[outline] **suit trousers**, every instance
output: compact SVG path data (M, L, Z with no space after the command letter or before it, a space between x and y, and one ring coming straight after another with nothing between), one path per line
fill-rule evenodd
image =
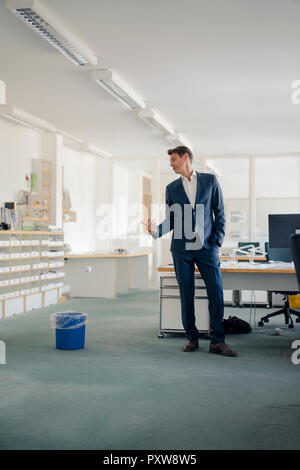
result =
M225 338L222 322L224 311L224 306L222 280L220 267L219 250L217 246L209 248L204 247L200 250L180 252L172 252L176 276L180 292L182 321L186 336L189 341L193 341L199 338L200 336L195 323L195 309L194 305L195 283L194 279L195 271L195 265L197 266L205 284L208 298L210 319L211 331L211 343L215 344L217 343L224 342Z

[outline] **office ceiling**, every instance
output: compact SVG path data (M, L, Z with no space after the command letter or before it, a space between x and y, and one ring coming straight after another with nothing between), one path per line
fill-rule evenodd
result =
M193 144L195 154L220 154L290 152L300 152L300 105L291 104L291 82L300 78L299 39L300 1L294 0L151 0L42 0L98 57L98 68L109 68L115 71L153 108L157 110L173 127ZM91 79L91 69L83 69L74 65L6 9L4 0L0 0L0 78L7 83L7 102L44 118L63 130L108 151L117 158L158 158L164 156L169 145L166 139L158 135L132 112L116 100Z

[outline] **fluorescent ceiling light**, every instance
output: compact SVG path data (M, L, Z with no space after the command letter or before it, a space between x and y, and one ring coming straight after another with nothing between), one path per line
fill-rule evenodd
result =
M0 104L0 115L4 117L12 119L22 124L35 129L44 131L49 132L56 132L56 129L54 125L40 118L13 106L12 105Z
M60 130L57 130L58 133L62 135L64 139L64 143L68 144L72 145L71 144L75 146L76 145L77 147L84 142L83 140L76 137L70 134Z
M138 116L143 120L159 134L162 135L167 135L174 134L174 131L172 127L154 110L150 109L145 109L147 110L139 111Z
M78 150L85 151L101 157L104 158L111 158L112 156L111 154L101 149L99 149L91 144L63 131L58 131L58 133L62 135L64 139L64 144L72 147Z
M57 133L63 136L63 144L67 146L71 147L77 150L81 150L81 145L82 145L84 141L72 135L60 130L58 130Z
M140 109L144 109L146 105L142 99L126 84L113 72L105 69L95 71L92 75L92 77L96 82L96 83L108 91L112 95L118 99L124 104L131 109L136 110Z
M88 143L89 142L83 142L80 146L81 150L86 151L93 154L103 158L111 158L112 155L109 153L101 149L99 149L93 145Z
M80 39L75 36L51 11L38 0L8 0L6 3L7 8L12 11L12 12L63 54L76 65L97 65L97 58Z
M169 135L168 134L167 139L172 145L177 146L185 146L192 150L193 150L191 145L182 135L178 134L173 134L175 135Z

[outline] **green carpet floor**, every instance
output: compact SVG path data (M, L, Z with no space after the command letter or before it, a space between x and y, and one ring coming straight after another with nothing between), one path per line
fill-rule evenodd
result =
M299 397L300 367L291 363L291 345L293 340L300 339L300 326L297 322L293 330L286 329L279 316L263 328L256 327L250 335L229 335L225 341L239 353L237 359L208 354L209 341L201 339L199 351L184 354L181 350L186 341L183 335L168 335L158 340L158 291L148 291L119 296L116 300L94 299L70 299L65 303L26 313L0 321L0 339L7 343L7 365L0 365L1 394L0 399L0 449L103 449L108 450L123 449L178 449L300 449L300 401ZM49 325L50 313L68 310L87 312L89 316L85 350L63 351L55 348L54 334ZM249 320L249 309L226 308L225 318L232 313ZM272 336L275 325L284 328L281 336ZM257 319L267 310L258 310L256 314Z

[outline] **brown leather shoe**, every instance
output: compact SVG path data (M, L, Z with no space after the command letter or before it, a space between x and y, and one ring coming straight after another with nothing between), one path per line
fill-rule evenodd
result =
M191 341L186 344L183 349L184 352L192 352L199 348L198 340L194 340L196 341Z
M209 351L210 353L219 354L225 356L231 357L235 357L237 356L237 352L231 349L224 343L220 343L212 344L211 342Z

